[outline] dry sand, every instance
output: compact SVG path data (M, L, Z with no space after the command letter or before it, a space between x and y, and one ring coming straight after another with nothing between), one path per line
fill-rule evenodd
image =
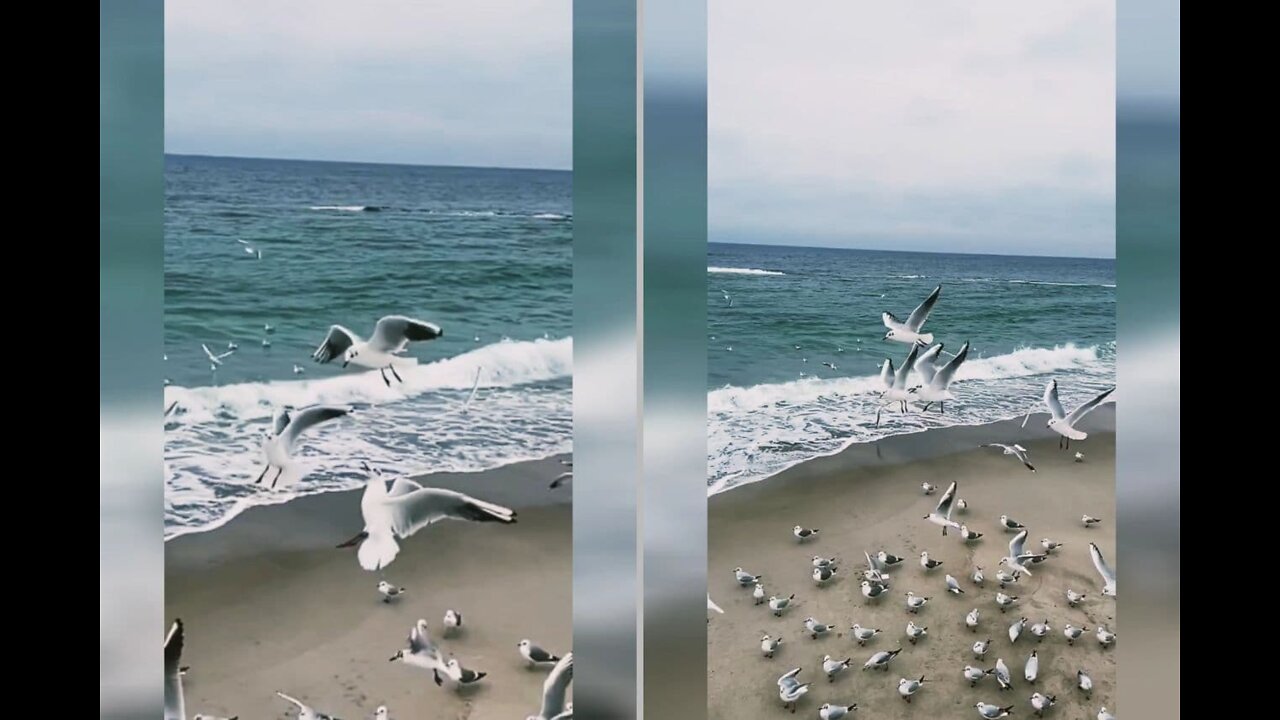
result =
M445 522L429 527L403 543L400 555L386 571L386 579L409 589L402 601L384 605L375 589L379 576L360 569L353 551L333 547L360 530L359 491L307 497L283 505L250 509L218 530L175 538L166 545L166 621L180 616L186 624L187 640L183 663L192 666L185 680L187 710L253 719L294 717L291 706L273 695L279 689L346 720L371 717L378 704L388 704L393 718L507 720L538 712L546 670L526 670L515 646L527 636L558 654L570 650L572 634L571 489L548 490L547 482L565 468L552 459L515 465L481 474L431 476L426 483L463 490L517 508L520 522L510 525ZM427 619L443 649L467 667L490 673L478 686L460 694L435 686L428 672L387 660L404 645L409 629L419 617ZM463 612L464 628L457 636L441 638L441 620L448 607Z
M1034 691L1055 695L1058 703L1044 717L1092 720L1102 704L1115 713L1115 649L1101 649L1092 631L1100 621L1115 631L1115 599L1100 596L1101 582L1089 558L1088 542L1095 541L1115 566L1114 412L1109 406L1089 417L1090 438L1060 451L1041 426L1022 430L1017 423L937 430L892 439L880 452L870 445L799 466L768 480L714 496L709 512L708 587L726 614L712 615L708 630L708 711L711 719L787 717L777 694L776 678L792 668L802 667L801 680L814 683L797 708L800 716L816 717L822 703L859 704L858 716L879 718L977 718L977 701L1014 706L1015 717L1035 717L1029 700ZM1004 615L995 604L995 573L1013 535L997 527L1001 513L1027 525L1036 552L1043 536L1066 544L1006 592L1022 599ZM952 479L970 508L954 517L985 536L968 544L923 520ZM893 570L889 595L868 602L860 593L863 552L882 549L907 559ZM970 649L975 639L989 637L994 642L981 666L990 668L1003 657L1014 678L1013 688L1002 693L991 676L972 689L961 673L966 664L978 665ZM796 604L779 619L733 581L733 567L764 575L768 594L797 595ZM975 449L980 442L1009 441L1021 435L1038 473L993 449ZM838 580L820 589L811 578L812 555L842 559ZM887 673L859 669L874 652L903 647ZM853 659L853 667L829 684L821 669L823 655ZM809 615L834 626L837 632L815 641L803 632L802 623ZM899 677L929 679L908 705L896 692ZM847 634L853 622L884 631L861 648ZM784 645L771 661L759 652L762 633L784 637ZM1039 680L1033 685L1023 679L1024 665L1033 648L1039 652ZM799 545L790 532L794 524L820 528L819 539ZM917 615L908 614L903 597L908 590L932 599ZM904 636L908 619L928 627L928 635L913 647ZM1029 632L1030 624L1047 618L1054 630L1038 645ZM1091 629L1070 648L1061 630L1066 622ZM1085 669L1095 681L1091 699L1076 688L1076 669ZM1028 617L1028 630L1011 646L1007 627L1021 616ZM901 462L909 447L933 446L933 456ZM918 563L922 549L945 564L927 574ZM976 606L982 615L978 632L965 628L964 616ZM1066 587L1089 596L1073 609L1064 600ZM944 580L948 572L960 580L963 595L947 593ZM982 566L988 579L981 589L969 579L976 564ZM1086 513L1103 519L1102 525L1085 530L1079 519ZM931 498L922 495L921 482L927 480L941 487ZM1077 448L1087 455L1084 464L1072 460Z

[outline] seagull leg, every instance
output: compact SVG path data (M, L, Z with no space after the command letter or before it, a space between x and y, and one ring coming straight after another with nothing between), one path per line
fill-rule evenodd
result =
M932 401L929 401L922 409L922 413L927 411L932 404Z
M394 364L388 366L388 368L396 379L396 380L402 383L404 382L394 367Z
M940 401L940 412L945 415L945 401Z
M260 474L254 484L260 484L269 470L271 466L269 465L265 466L261 474Z
M384 369L380 369L380 374L385 384L389 387L390 383L386 375L385 367Z
M279 467L277 471L276 475L274 476L271 484L271 488L274 489L279 479L283 472L283 467Z

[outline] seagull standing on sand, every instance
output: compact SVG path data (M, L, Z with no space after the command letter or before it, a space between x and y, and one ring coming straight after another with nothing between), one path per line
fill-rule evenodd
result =
M995 597L995 601L1000 608L1002 613L1019 598L1016 596L1011 596L999 591Z
M1040 543L1046 554L1052 554L1053 551L1058 549L1063 546L1063 543L1055 541L1049 538L1042 538Z
M1002 528L1007 532L1016 532L1025 529L1024 525L1006 515L1001 515L999 521Z
M988 703L983 702L979 702L974 705L981 717L991 720L998 720L1009 716L1012 712L1014 706L1002 707Z
M319 712L301 701L280 691L276 691L276 695L289 702L298 708L297 720L341 720L334 716Z
M928 597L915 595L914 593L910 591L906 593L906 605L909 611L914 614L928 602L930 598Z
M312 358L321 365L340 357L344 368L351 363L380 371L385 384L391 386L385 372L389 369L397 381L404 382L395 368L417 365L417 359L402 356L410 342L433 340L442 336L444 332L439 326L404 316L392 315L381 318L377 323L370 339L365 341L348 329L340 325L332 325L324 340L313 353Z
M853 623L851 627L850 635L857 641L859 645L863 645L881 631L875 628L863 627L857 623Z
M389 603L401 597L406 592L405 588L395 586L384 580L378 583L377 588L380 595L382 595L384 603Z
M419 619L411 629L408 638L408 647L399 650L389 659L390 663L398 660L405 664L436 673L444 668L444 663L438 647L430 637L428 625L425 619Z
M974 608L966 615L965 622L966 626L970 629L971 632L975 632L980 620L980 613L978 608Z
M927 551L922 551L920 555L920 565L926 572L934 569L944 563L930 558Z
M983 537L984 533L973 531L969 529L967 525L962 523L960 526L960 534L963 541L973 541Z
M517 646L519 653L529 667L558 663L561 658L549 652L527 639L522 639Z
M1066 591L1066 599L1069 606L1074 607L1085 599L1086 595L1078 593L1072 589L1068 588Z
M1091 694L1093 687L1093 682L1090 676L1083 670L1077 670L1077 686L1079 689L1087 694Z
M815 555L811 559L813 568L825 568L835 564L839 561L835 558L823 558L825 557Z
M1023 617L1011 624L1008 630L1008 636L1011 644L1016 642L1020 636L1027 622L1027 618Z
M1095 525L1101 522L1102 519L1091 516L1087 514L1083 514L1081 518L1081 522L1083 526L1087 528Z
M913 645L917 643L919 639L927 635L928 626L919 626L909 619L905 632L909 642Z
M1002 450L1004 455L1010 455L1015 457L1027 467L1032 472L1036 471L1035 467L1029 462L1028 456L1028 452L1025 448L1018 444L1009 445L1001 443L988 443L981 447L994 448L998 448Z
M301 434L314 426L350 414L350 408L319 405L306 408L294 414L287 408L281 408L274 414L272 430L264 437L262 449L266 465L254 484L261 484L270 469L274 466L277 470L270 487L274 488L284 471L292 465L292 452Z
M361 501L361 511L365 525L364 529L350 540L337 546L341 548L359 544L357 555L360 565L366 570L377 571L386 567L394 560L400 549L397 540L407 538L431 524L447 519L480 522L516 523L516 511L451 490L427 487L407 478L396 478L388 490L387 482L377 474L368 479Z
M944 579L948 589L948 591L954 594L964 594L964 590L960 586L957 580L954 576L947 574Z
M1028 683L1034 683L1038 676L1038 669L1039 661L1037 651L1033 649L1024 667L1024 677Z
M985 578L981 566L977 566L971 576L971 579L976 585L983 586Z
M819 585L823 585L834 577L837 572L837 566L829 566L825 567L815 567L812 571L812 577L815 583Z
M783 642L782 637L774 638L767 634L764 634L761 639L761 649L762 653L765 658L772 659L775 653Z
M785 708L790 709L794 714L797 701L807 693L810 683L800 683L797 677L802 668L797 667L779 677L777 684L779 691L779 697Z
M819 716L820 720L839 720L845 717L851 712L857 709L857 704L845 705L835 705L826 703L819 708Z
M766 594L763 585L757 582L752 593L754 600L754 604L757 605L764 603L766 600Z
M1077 463L1083 463L1085 457L1083 453L1079 451L1077 451L1074 456L1074 461Z
M463 619L462 614L452 609L447 609L443 619L444 634L447 635L455 633L461 629L463 625Z
M975 641L972 647L972 651L976 659L983 659L990 647L991 639Z
M922 676L918 679L914 679L900 678L898 685L898 691L901 697L907 702L911 703L911 696L915 694L922 686L926 681L925 676Z
M889 663L902 651L902 647L891 651L879 651L872 655L864 664L862 668L863 671L870 669L878 669L887 671Z
M947 536L948 528L960 528L960 524L951 519L957 483L952 482L937 504L934 510L923 518L934 524L941 526L943 536ZM922 565L924 560L922 555Z
M1046 387L1044 395L1044 402L1052 415L1046 426L1060 435L1060 448L1065 447L1069 449L1070 440L1084 440L1088 434L1074 427L1087 415L1103 403L1114 391L1115 387L1110 388L1074 409L1070 414L1065 413L1063 406L1059 400L1057 383L1056 379L1050 381Z
M445 664L444 673L454 685L455 689L461 689L475 684L487 676L486 672L473 670L465 668L455 659L451 659ZM443 681L437 672L435 679L437 685L443 685Z
M1003 658L998 658L994 668L996 678L1001 690L1008 690L1011 686L1011 674L1008 667L1003 660Z
M787 597L771 596L768 601L769 608L775 616L780 617L794 599L795 595L794 593Z
M917 346L927 345L933 342L933 334L920 332L929 315L939 298L941 289L939 284L924 301L911 312L905 322L901 321L891 313L886 311L882 313L882 322L887 329L884 340L911 344Z
M1115 642L1117 636L1104 625L1099 625L1096 630L1095 636L1102 647L1108 647Z
M1042 642L1045 637L1050 633L1052 629L1048 619L1047 618L1042 622L1033 624L1031 628L1031 633L1036 637L1038 642Z
M875 599L887 592L888 586L882 583L873 583L864 579L861 584L861 591L863 595L869 599Z
M930 483L926 481L921 483L922 494L926 496L932 495L936 490L935 486Z
M916 396L919 400L925 402L921 412L927 411L932 404L939 403L941 413L945 413L945 401L955 399L949 389L959 368L966 360L970 345L967 341L954 357L934 372L930 381L919 389Z
M1069 623L1064 628L1063 633L1066 638L1069 645L1074 645L1075 640L1079 639L1089 628L1084 626L1077 627Z
M544 682L541 706L538 715L528 716L527 720L553 720L560 717L568 710L569 705L566 701L568 688L572 680L573 672L573 653L569 652L560 660L549 674Z
M1112 713L1107 710L1105 706L1101 707L1096 716L1096 720L1116 720L1116 716Z
M901 563L904 559L886 552L882 550L877 553L877 560L887 566L892 566Z
M817 621L814 617L809 617L804 620L803 625L805 631L809 633L812 639L816 639L820 636L827 634L831 630L831 625Z
M991 673L991 671L966 665L963 670L964 678L969 681L971 687L975 687L978 682Z
M816 528L805 528L797 524L793 529L793 534L797 539L798 541L803 542L813 538L819 534L820 530Z
M833 659L830 655L825 655L823 659L823 669L828 678L829 682L833 682L836 675L847 669L851 662L851 658L846 658L842 660Z
M745 571L740 567L734 569L736 579L739 584L744 587L758 583L765 576L761 575L753 575Z
M1053 706L1056 701L1056 697L1052 695L1045 695L1038 692L1031 695L1030 702L1037 716L1041 716L1045 710Z
M917 358L919 346L914 344L902 364L895 370L892 359L886 359L883 364L880 377L886 388L880 395L881 402L877 409L876 426L879 425L881 409L886 405L893 402L897 402L901 412L906 413L908 402L915 398L909 390L908 380Z

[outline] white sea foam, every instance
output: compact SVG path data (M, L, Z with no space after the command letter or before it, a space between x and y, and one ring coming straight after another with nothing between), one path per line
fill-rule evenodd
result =
M884 408L879 427L875 423L881 387L878 375L825 378L810 378L746 387L723 387L709 392L708 491L712 494L749 482L761 480L805 460L838 452L854 443L868 442L887 436L955 425L976 425L1019 416L1039 405L1045 379L1051 375L1063 379L1064 404L1069 404L1114 383L1115 366L1114 345L1084 348L1069 344L1052 348L1023 348L989 358L973 357L961 367L952 389L957 398L941 413L935 405L929 412L898 413L895 408Z
M711 266L707 268L708 273L715 274L732 274L743 275L766 276L782 276L787 274L783 272L767 270L763 269L749 268L723 267Z
M309 210L316 211L330 211L353 212L361 212L365 210L367 206L357 205L320 205L309 207Z

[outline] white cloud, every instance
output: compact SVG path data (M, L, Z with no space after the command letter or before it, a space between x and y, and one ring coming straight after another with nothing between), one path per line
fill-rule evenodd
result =
M570 0L451 0L354 3L337 0L218 0L167 0L166 5L166 149L175 152L348 159L397 162L548 167L568 167L571 159L572 23Z
M991 251L1017 251L1009 244L1080 242L1080 248L1057 248L1060 253L1110 254L1113 250L1114 140L1114 9L1112 0L882 2L811 0L801 3L709 0L709 170L713 239L766 233L866 240L886 236L984 237ZM1025 248L1042 255L1052 248ZM798 220L797 207L809 214Z

